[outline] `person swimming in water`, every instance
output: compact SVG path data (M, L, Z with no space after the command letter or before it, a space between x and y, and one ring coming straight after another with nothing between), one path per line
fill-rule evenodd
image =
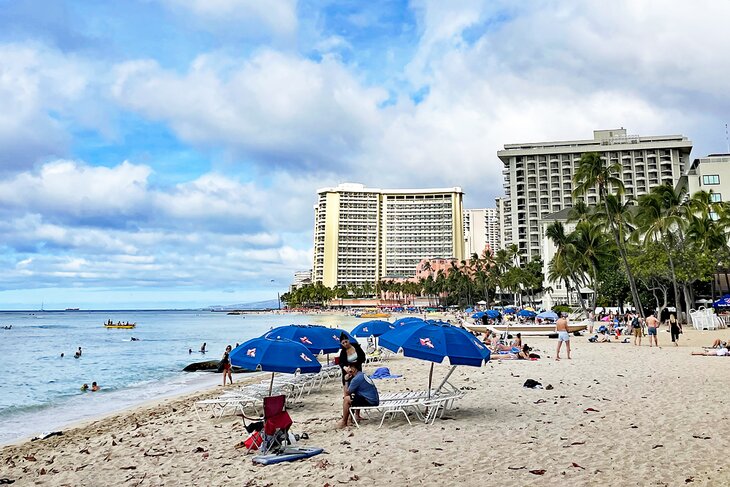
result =
M201 347L200 352L200 353L205 354L206 352L206 345L208 345L204 342Z
M100 390L100 386L98 386L96 382L92 382L91 390L92 392L96 392Z
M88 384L86 383L84 383L81 387L81 391L83 392L87 392L89 388Z

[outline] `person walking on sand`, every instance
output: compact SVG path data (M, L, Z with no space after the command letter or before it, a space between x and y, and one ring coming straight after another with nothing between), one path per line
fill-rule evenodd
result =
M562 313L560 318L556 321L556 330L558 334L558 340L555 360L558 361L560 360L560 350L563 342L565 342L567 354L567 358L570 360L571 359L570 336L568 330L568 326L567 313Z
M634 339L634 346L641 346L642 334L642 327L638 315L634 314L631 321L631 328Z
M682 333L682 328L680 322L676 318L674 314L670 314L668 322L670 328L671 338L675 346L678 346L679 335Z
M651 348L652 346L652 341L658 348L658 329L660 325L659 321L652 312L645 320L647 328L647 332L649 337L649 342Z
M224 354L221 360L219 367L223 374L223 386L227 385L226 384L226 377L228 377L231 385L233 384L231 370L230 351L231 353L232 348L229 344L225 350Z

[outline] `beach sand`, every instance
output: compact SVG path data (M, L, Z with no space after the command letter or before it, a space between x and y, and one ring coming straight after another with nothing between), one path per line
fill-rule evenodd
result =
M468 394L435 425L408 424L400 417L379 428L374 418L360 428L334 429L341 406L341 388L332 383L290 409L296 433L307 432L311 438L302 445L323 447L327 453L306 460L270 466L254 466L244 451L233 447L245 437L241 419L232 415L199 421L191 406L196 399L213 395L211 391L163 401L64 431L63 436L8 446L0 450L0 477L16 480L15 485L92 486L115 485L199 485L293 486L380 485L590 485L730 485L730 468L724 458L730 444L724 430L730 415L727 387L730 370L730 358L690 356L690 352L710 343L714 337L730 338L730 330L703 332L687 331L682 337L682 347L672 347L667 333L660 332L661 349L620 344L590 344L585 337L572 337L573 360L553 361L556 340L529 337L526 342L540 350L541 361L494 361L481 368L459 367L450 381ZM384 364L404 378L376 381L381 391L426 388L429 363L397 356ZM553 386L551 390L522 388L528 377ZM435 383L449 370L447 364L435 366Z

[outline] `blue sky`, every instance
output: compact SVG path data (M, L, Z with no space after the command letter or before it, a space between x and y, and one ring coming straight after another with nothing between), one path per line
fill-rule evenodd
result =
M593 129L623 126L637 134L683 134L694 140L694 157L725 150L724 128L730 107L726 84L730 68L718 61L730 47L730 39L723 34L730 7L721 2L660 2L476 1L384 0L380 1L130 0L125 2L0 0L0 309L81 307L86 309L192 307L270 299L286 289L294 271L311 267L312 209L317 188L349 181L384 187L464 187L466 207L490 207L501 192L501 168L495 152L506 143L590 137Z

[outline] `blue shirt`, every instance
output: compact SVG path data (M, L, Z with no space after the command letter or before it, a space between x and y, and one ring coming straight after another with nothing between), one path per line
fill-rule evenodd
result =
M357 394L365 398L371 405L379 405L379 397L377 389L372 380L361 372L358 372L351 380L347 390L351 394Z

